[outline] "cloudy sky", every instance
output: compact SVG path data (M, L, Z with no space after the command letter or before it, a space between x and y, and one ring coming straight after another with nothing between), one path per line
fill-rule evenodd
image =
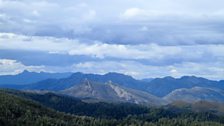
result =
M222 0L104 0L37 0L0 0L0 75L17 74L25 70L38 72L42 71L51 72L73 72L96 73L103 74L109 72L118 72L134 76L136 78L149 78L169 76L179 77L185 75L194 75L219 80L224 78L224 1Z

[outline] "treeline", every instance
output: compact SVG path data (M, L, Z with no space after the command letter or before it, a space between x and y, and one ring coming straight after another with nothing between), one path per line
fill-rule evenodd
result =
M64 113L60 112L56 112L56 111L45 107L32 101L25 99L12 95L1 92L0 93L0 126L93 126L97 125L102 126L112 126L116 125L115 121L111 120L101 119L95 119L90 117L82 116L77 116Z
M149 108L141 106L130 104L120 104L98 103L85 103L77 99L70 97L57 95L50 93L42 95L38 94L31 93L27 93L18 91L0 90L0 126L66 126L224 126L224 116L214 114L209 112L197 113L189 111L182 110L178 110L174 111L169 109L159 108Z
M137 104L123 103L117 104L101 102L91 103L87 103L73 97L65 96L52 93L40 94L24 92L13 90L1 90L7 93L12 94L18 96L38 102L43 105L56 110L59 111L76 115L85 116L89 116L99 118L111 119L112 118L117 119L121 119L128 116L129 115L138 115L147 113L149 109L147 107L136 105Z

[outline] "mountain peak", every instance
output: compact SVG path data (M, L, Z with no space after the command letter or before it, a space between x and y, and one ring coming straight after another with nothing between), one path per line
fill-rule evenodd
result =
M83 75L83 73L81 72L75 72L77 73L73 73L70 77L75 77Z
M192 76L184 76L180 78L179 79L179 80L186 81L190 81L196 83L198 83L202 81L208 81L208 79L200 77Z
M132 76L123 74L122 73L110 72L103 75L105 76L112 77L121 78L125 77L130 79L134 79Z
M42 71L40 72L33 72L28 70L25 70L19 74L26 74L24 75L31 74L44 74L46 73ZM47 73L50 74L52 73Z
M19 74L22 74L31 73L27 70L24 70L24 71Z
M113 72L109 72L105 74L103 75L124 75L121 73Z
M200 77L192 76L183 76L179 79L200 79Z
M171 76L167 76L162 79L171 80L175 80L175 78Z

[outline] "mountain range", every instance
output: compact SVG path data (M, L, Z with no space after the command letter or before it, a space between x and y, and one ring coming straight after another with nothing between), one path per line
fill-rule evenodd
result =
M222 89L223 91L224 87L224 81L219 81L209 80L205 78L198 77L192 76L184 76L180 78L167 77L161 78L156 78L151 81L147 84L147 88L146 91L157 96L163 97L164 96L170 93L176 89L185 88L202 87L215 88Z
M7 88L11 88L23 90L36 91L47 91L75 97L83 99L95 99L96 101L117 102L129 102L139 104L161 105L168 104L172 102L181 101L188 103L192 103L201 101L224 102L224 97L223 93L224 87L224 80L217 81L199 77L191 76L184 76L180 78L166 77L162 78L148 79L138 80L130 76L118 73L108 73L103 75L93 74L86 74L78 72L69 75L69 73L61 74L38 73L34 73L26 71L18 75L11 75L10 77L12 80L9 85L3 84L7 81L1 81L3 80L7 80L8 76L0 76L0 87ZM26 84L33 78L39 78L34 83L35 79L32 80L32 83ZM20 77L19 81L16 80ZM12 84L13 80L15 83Z
M45 79L37 82L23 85L5 85L11 88L22 89L42 90L58 91L66 89L79 84L84 81L83 80L87 79L94 82L105 83L109 81L111 81L125 87L141 90L144 90L146 85L147 85L147 82L137 80L130 76L118 73L108 73L103 75L93 74L85 74L78 72L77 73L73 73L71 76L64 78L60 79L54 78Z
M224 102L224 91L219 89L212 88L194 87L189 89L185 88L177 89L173 91L164 97L163 99L167 101L172 103L174 101L183 101L189 103L195 103L199 101L219 102Z
M21 85L34 83L39 81L47 79L52 78L56 79L65 78L71 75L73 73L50 73L42 72L38 73L34 72L30 72L26 70L24 71L23 72L16 75L4 75L0 76L0 85Z

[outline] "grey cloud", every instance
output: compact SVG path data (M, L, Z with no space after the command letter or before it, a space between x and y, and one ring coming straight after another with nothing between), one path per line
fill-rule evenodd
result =
M22 62L24 65L28 66L32 65L37 66L45 65L43 66L57 66L64 67L69 66L75 63L91 61L101 61L101 60L93 58L89 56L73 56L65 54L54 54L46 52L34 51L15 50L14 50L0 50L0 59L13 59Z
M182 45L205 44L223 44L224 35L223 34L224 9L220 5L224 2L219 0L211 1L204 1L200 0L196 1L191 0L187 1L181 0L156 0L149 1L145 0L137 1L129 0L108 2L103 2L98 0L88 1L79 1L81 0L71 1L31 1L26 0L20 1L2 0L0 6L0 32L10 32L28 35L63 37L74 39L75 38L86 40L87 43L96 40L106 43L127 44L152 43L156 43L160 45ZM131 9L136 7L136 10L129 12L132 17L131 19L122 19L122 14ZM195 6L202 4L204 6ZM100 1L101 5L98 4Z
M36 72L45 71L45 66L36 66L30 65L32 66L27 66L20 62L16 60L8 59L0 59L0 67L1 67L0 71L0 75L12 75L20 73L25 70L34 71Z
M4 62L10 62L18 67L10 66L11 73L15 73L14 70L21 69L16 67L28 68L27 66L43 66L44 70L49 71L76 71L100 73L112 71L126 73L139 78L144 77L158 77L170 75L174 76L189 75L196 75L215 79L222 78L223 74L224 51L224 34L223 25L224 17L223 0L150 0L116 0L112 1L92 0L73 0L75 1L65 0L0 0L0 57ZM52 61L58 62L61 59L61 65ZM48 58L53 62L46 62ZM35 55L31 59L29 55ZM4 66L7 70L9 66ZM211 76L207 73L213 73ZM188 69L193 67L194 70ZM34 67L36 71L39 71ZM38 69L42 70L42 67Z
M171 65L161 66L145 65L137 62L129 61L122 61L118 62L108 61L104 61L102 62L84 62L77 64L75 64L71 67L76 71L81 71L87 73L97 73L102 74L111 71L123 73L134 76L134 77L139 78L146 78L170 76L179 77L186 75L194 75L207 78L212 79L218 80L223 78L224 71L222 62L206 63L201 64L189 62L184 62L179 64L175 64ZM215 73L213 75L209 74L211 73Z
M214 44L206 45L187 45L163 46L156 44L144 44L134 45L128 44L130 45L114 44L108 44L97 41L92 42L92 44L87 44L79 40L75 40L63 38L59 39L59 38L48 37L26 36L22 35L5 33L0 33L0 49L5 50L11 50L34 51L46 53L50 53L52 57L54 53L55 54L76 56L76 58L87 57L90 59L96 59L100 60L105 59L111 59L134 60L138 60L147 63L151 63L156 64L163 65L185 62L204 62L223 61L224 56L222 52L223 52L224 46L220 44L221 45L212 45Z

